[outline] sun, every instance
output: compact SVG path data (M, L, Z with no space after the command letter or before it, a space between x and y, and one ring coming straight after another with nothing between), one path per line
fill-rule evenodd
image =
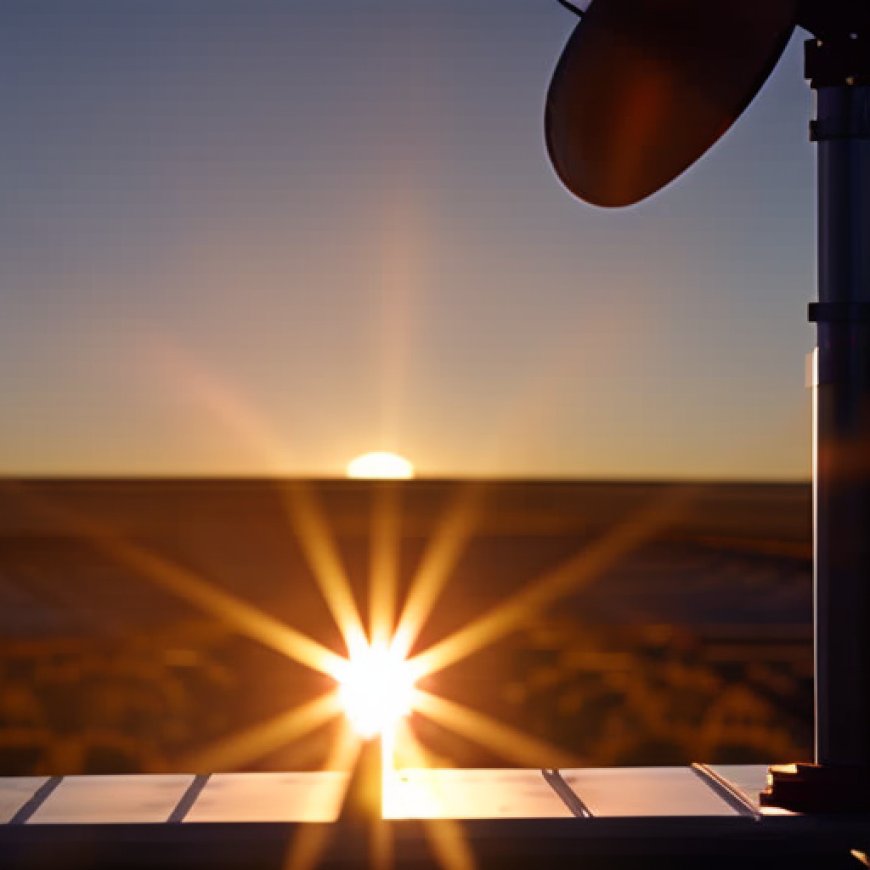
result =
M400 653L386 644L376 642L354 652L344 664L337 676L339 687L339 700L346 716L355 732L365 739L391 734L401 720L412 712L415 689L415 675L413 667Z
M349 462L346 468L346 474L348 478L357 479L410 479L414 477L414 468L411 462L398 454L386 451L375 451L360 455Z

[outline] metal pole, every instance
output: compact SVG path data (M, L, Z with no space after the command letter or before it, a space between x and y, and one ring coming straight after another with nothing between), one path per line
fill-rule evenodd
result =
M806 42L806 73L816 94L816 118L811 125L811 137L818 145L818 302L810 304L809 316L818 326L813 392L814 625L815 629L815 764L774 765L768 771L768 788L758 796L761 804L806 812L850 812L870 810L870 28L865 36L848 28L831 37Z
M811 128L818 148L818 302L809 311L818 326L817 383L814 390L814 553L816 668L816 762L822 765L870 768L870 317L870 85L860 84L821 85L812 82L817 94L817 118Z

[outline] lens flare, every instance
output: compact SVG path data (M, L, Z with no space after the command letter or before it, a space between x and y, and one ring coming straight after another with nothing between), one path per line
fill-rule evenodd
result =
M358 734L366 739L379 735L388 735L393 732L399 721L412 712L416 673L408 661L387 644L374 643L352 654L339 671L338 677L340 702L351 725Z

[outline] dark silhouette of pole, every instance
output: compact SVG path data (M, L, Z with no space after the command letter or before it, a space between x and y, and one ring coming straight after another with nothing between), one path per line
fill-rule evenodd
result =
M818 328L817 383L814 387L814 548L816 659L816 761L823 765L860 767L870 771L870 82L864 79L859 63L870 72L870 62L860 57L870 55L870 45L856 38L844 40L841 46L813 40L807 50L808 70L817 98L817 117L811 128L818 148L818 302L810 307L810 316ZM836 51L840 57L834 70L825 55Z
M813 405L814 612L815 644L815 765L801 764L770 768L770 788L760 796L762 803L811 812L851 811L870 808L870 498L870 29L855 32L849 28L806 42L806 73L816 96L816 117L811 124L811 137L817 144L818 186L818 302L810 304L809 319L817 324L818 340L814 366Z

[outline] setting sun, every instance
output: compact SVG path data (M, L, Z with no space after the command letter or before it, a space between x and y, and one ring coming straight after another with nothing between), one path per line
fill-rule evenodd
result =
M377 643L362 649L351 655L338 675L340 703L354 731L366 739L393 731L398 722L411 712L414 695L414 670L400 654L384 644Z
M410 479L414 477L414 467L410 461L394 453L386 451L375 451L358 456L348 463L346 470L347 478L364 479Z

